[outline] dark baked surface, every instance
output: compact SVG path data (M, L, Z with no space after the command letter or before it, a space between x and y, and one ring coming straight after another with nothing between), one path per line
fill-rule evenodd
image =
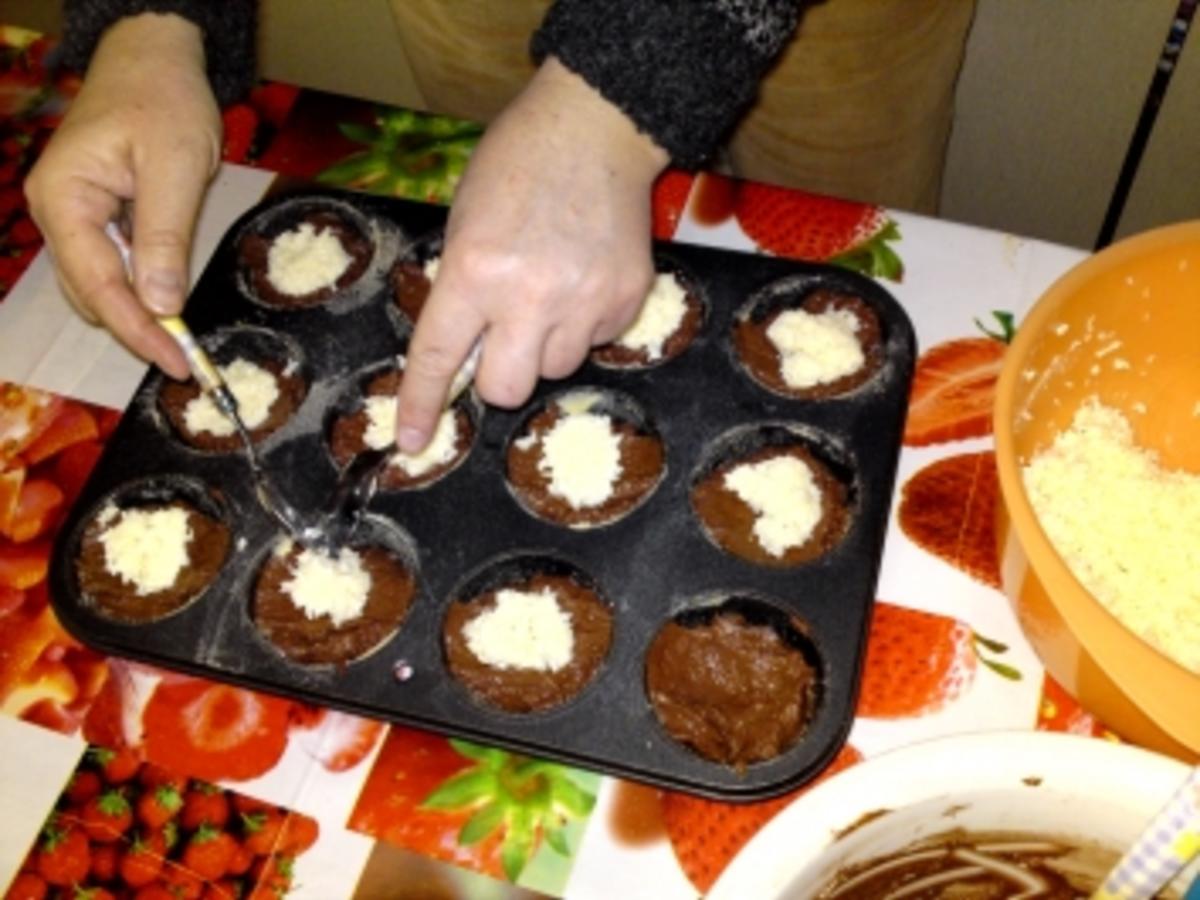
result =
M193 378L181 382L165 377L158 397L159 405L182 441L198 449L219 452L228 452L242 449L241 437L235 432L227 436L219 436L206 431L192 432L186 425L185 411L189 403L201 394L200 384ZM279 392L264 421L248 431L255 444L263 440L287 422L299 407L307 393L307 387L298 370L285 375L286 363L278 360L249 360L274 375Z
M752 316L741 319L735 325L733 336L735 348L742 363L755 379L777 393L798 398L817 399L837 396L848 392L867 382L881 368L884 358L883 334L878 317L868 303L854 295L823 288L812 292L796 307L781 305L758 321ZM794 308L816 315L827 311L848 310L859 322L857 334L865 360L860 368L838 379L801 388L789 386L783 377L781 356L766 333L772 323L783 313Z
M522 582L504 587L536 593L547 587L554 592L560 606L570 618L574 640L572 660L558 671L528 668L499 668L482 661L470 650L463 630L470 621L496 606L497 589L479 596L450 604L443 624L443 643L448 669L480 701L510 712L529 712L558 706L574 697L590 682L607 656L612 637L612 610L596 593L569 576L538 574Z
M378 646L399 628L411 605L416 591L415 576L401 561L385 549L377 546L355 548L371 578L371 585L364 609L358 617L335 627L328 614L309 619L305 612L294 604L281 585L291 577L295 561L304 548L297 544L284 556L269 554L256 580L250 611L252 620L266 639L292 660L308 664L344 664L359 658Z
M672 621L657 634L646 656L645 678L648 698L661 724L673 737L706 758L738 768L775 757L793 745L806 727L813 703L816 674L801 651L784 641L770 624L750 624L739 612L725 612L715 615L710 622L685 626Z
M258 300L269 305L287 308L300 308L318 305L351 285L362 276L373 256L373 243L353 225L332 211L317 210L304 215L288 225L269 234L246 234L239 244L239 267ZM298 228L305 223L311 224L317 232L328 230L334 233L351 259L350 264L334 284L302 295L285 294L275 288L268 277L268 259L271 246L278 234Z
M806 562L824 554L838 544L848 528L850 517L846 488L815 455L801 445L767 446L745 456L725 462L696 483L691 494L693 507L705 530L718 545L732 554L759 564L774 566L791 566ZM809 466L821 494L821 516L806 543L788 548L781 556L774 556L763 547L753 532L757 514L739 495L724 484L725 475L738 466L757 463L782 456L794 456Z
M102 614L116 620L134 623L148 622L160 618L181 608L198 595L216 578L227 557L230 545L230 532L226 525L202 513L181 500L167 503L144 504L135 508L148 512L173 508L185 509L191 536L188 546L189 561L169 588L144 595L137 594L134 586L108 570L104 546L99 539L104 530L120 521L119 516L104 526L94 519L85 529L77 562L77 575L80 591Z
M656 436L640 432L633 424L613 418L611 427L620 437L621 474L614 485L612 494L601 503L594 506L575 508L564 498L550 492L551 479L538 468L542 455L542 439L565 414L556 403L552 403L530 420L522 435L535 435L535 441L523 450L516 441L510 442L506 459L506 477L511 487L528 509L547 521L573 527L586 527L614 521L638 506L660 481L664 468L664 447Z

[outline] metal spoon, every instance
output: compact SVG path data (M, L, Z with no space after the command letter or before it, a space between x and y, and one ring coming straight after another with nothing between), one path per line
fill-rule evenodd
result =
M267 473L253 441L238 412L237 402L216 367L180 316L165 316L157 318L159 323L175 340L183 352L191 371L202 391L233 424L241 441L250 468L256 496L261 506L290 534L298 538L305 530L301 517L282 495ZM116 221L110 221L104 230L118 250L128 276L132 281L132 251L127 238Z

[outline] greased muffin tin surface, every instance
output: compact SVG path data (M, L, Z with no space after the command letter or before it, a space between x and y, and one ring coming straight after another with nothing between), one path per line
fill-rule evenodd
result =
M247 464L240 454L197 451L180 440L156 403L163 375L148 373L60 534L51 565L54 605L64 625L82 641L115 654L721 799L756 799L780 793L816 776L842 745L852 722L916 350L912 328L903 310L879 283L840 269L676 243L658 243L654 248L660 270L679 269L700 289L707 314L699 336L680 356L653 368L621 370L588 362L566 382L543 382L522 410L484 409L469 456L449 474L423 489L378 493L370 504L365 532L417 564L417 594L399 630L373 653L343 666L308 666L291 662L265 640L248 616L254 580L279 531L255 502ZM236 328L262 329L283 336L310 385L293 418L258 445L267 467L288 499L302 512L316 517L325 506L338 476L327 445L330 423L349 390L404 349L410 328L394 306L391 265L441 232L446 209L407 201L305 187L267 198L235 223L221 242L188 301L184 317L202 343ZM805 623L820 681L814 713L800 739L776 758L738 770L702 757L674 740L659 723L645 693L645 652L666 621L728 597L757 600ZM469 577L497 561L524 554L555 559L584 572L613 610L612 647L595 677L573 700L549 710L518 715L482 706L447 671L441 643L446 606ZM571 386L629 395L642 408L665 445L666 473L648 499L613 524L576 530L542 521L523 508L504 479L507 445L535 408ZM126 624L101 616L80 593L74 571L83 529L109 498L129 492L171 496L175 485L206 488L232 530L231 554L216 581L184 609L151 623ZM708 538L691 505L690 490L718 450L753 438L761 424L770 443L781 431L800 435L848 484L850 523L841 542L817 559L794 567L761 566L729 555ZM884 363L870 382L844 396L819 400L786 399L757 385L737 360L731 337L735 317L767 294L804 295L821 287L861 296L877 314L883 331ZM289 310L260 303L239 268L238 238L331 204L365 227L376 247L361 279L320 305Z

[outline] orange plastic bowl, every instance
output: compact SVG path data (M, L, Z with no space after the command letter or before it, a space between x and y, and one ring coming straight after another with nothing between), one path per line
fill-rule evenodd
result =
M1088 709L1125 739L1192 761L1200 758L1200 676L1168 658L1121 624L1073 576L1040 527L1022 483L1020 467L1069 425L1079 405L1090 396L1125 412L1139 445L1157 451L1164 466L1200 471L1200 220L1161 228L1121 241L1081 262L1051 286L1025 318L1006 356L997 389L994 419L998 471L1003 503L998 504L998 538L1003 583L1025 633L1050 673Z

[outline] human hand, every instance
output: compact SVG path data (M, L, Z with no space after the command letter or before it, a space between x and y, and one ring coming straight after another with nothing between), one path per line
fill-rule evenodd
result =
M449 383L479 336L485 337L475 386L483 400L502 407L518 406L530 396L539 376L561 378L575 371L593 345L613 340L635 316L655 276L650 249L650 197L653 180L669 161L666 153L582 79L550 57L520 96L491 124L468 165L449 216L438 273L411 340L399 396L397 443L406 453L423 449L443 408Z
M186 360L172 338L156 324L155 316L179 314L187 292L189 247L203 195L220 159L221 127L219 112L207 81L202 34L195 25L175 15L144 14L121 20L105 32L93 56L82 89L24 184L31 212L53 255L62 290L81 316L93 323L102 323L131 350L178 379L188 375ZM103 230L132 203L132 286L117 249Z

